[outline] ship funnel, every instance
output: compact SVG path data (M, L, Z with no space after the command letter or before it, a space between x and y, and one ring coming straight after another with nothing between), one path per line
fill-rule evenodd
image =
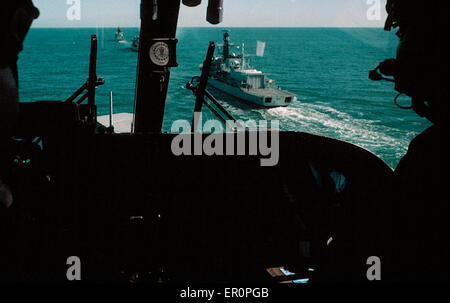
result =
M187 6L192 7L193 7L197 6L201 4L201 0L183 0L182 3Z
M209 0L207 12L207 21L212 24L218 24L222 22L223 18L223 0Z

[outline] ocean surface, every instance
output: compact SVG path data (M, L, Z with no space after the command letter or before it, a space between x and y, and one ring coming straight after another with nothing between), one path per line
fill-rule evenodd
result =
M369 150L380 157L390 166L394 168L405 153L411 139L430 125L426 120L419 117L411 111L397 108L392 102L396 94L391 83L372 82L367 79L368 72L384 59L394 57L397 43L396 36L381 29L350 28L232 28L230 32L232 41L236 43L245 43L246 54L256 54L256 40L267 42L265 57L249 56L251 66L269 74L282 88L297 94L299 100L287 108L258 109L242 106L225 96L219 96L228 110L237 118L244 120L279 120L281 129L305 132L326 136L350 142ZM53 100L65 100L86 81L88 73L90 34L97 34L99 38L98 75L106 80L106 84L97 90L97 100L99 115L108 114L109 92L114 94L115 112L133 112L136 74L137 54L131 50L131 39L139 33L139 28L123 28L127 41L121 44L113 40L115 29L110 28L54 29L30 29L30 31L19 59L20 79L20 96L22 101ZM165 115L164 131L170 131L173 120L191 119L195 100L193 94L183 87L192 77L200 74L199 65L204 59L209 41L222 41L222 28L179 28L178 33L178 68L173 69ZM205 109L204 119L213 118Z

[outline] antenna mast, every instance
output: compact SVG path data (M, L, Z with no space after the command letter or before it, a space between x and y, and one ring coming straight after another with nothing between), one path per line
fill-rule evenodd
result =
M245 43L242 43L242 69L245 69Z

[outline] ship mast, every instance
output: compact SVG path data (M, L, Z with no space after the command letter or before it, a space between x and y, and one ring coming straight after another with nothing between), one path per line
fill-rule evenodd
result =
M242 60L241 66L242 64L241 69L244 70L245 70L245 45L246 44L242 43L242 47L241 52L242 52L241 57L242 55L242 59L241 62Z
M229 46L230 48L229 41L229 35L228 31L225 31L224 34L224 40L223 51L223 55L224 59L228 59L229 57Z

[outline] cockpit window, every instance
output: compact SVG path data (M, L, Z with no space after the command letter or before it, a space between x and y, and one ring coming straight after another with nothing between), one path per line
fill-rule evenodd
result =
M428 122L418 117L412 112L406 112L392 106L391 100L396 96L391 85L367 82L367 71L375 62L394 55L398 39L395 34L383 31L386 14L384 9L385 1L333 0L306 1L294 0L262 0L230 1L224 0L223 24L211 25L205 20L207 1L194 8L181 6L177 34L177 69L173 67L165 110L163 130L171 133L174 120L192 120L195 98L191 91L185 89L186 83L201 73L199 66L205 58L209 41L217 43L215 73L208 88L235 119L245 121L279 121L281 130L308 132L351 142L372 151L394 168L405 152L410 140L428 126ZM92 33L98 35L98 75L106 80L105 84L97 89L98 116L108 115L111 92L113 96L115 113L129 114L133 113L136 82L136 71L139 41L139 0L67 1L34 0L35 5L41 10L41 16L34 24L26 40L20 58L20 97L23 102L42 100L65 100L85 81L88 69L89 38ZM232 46L229 50L228 57L224 57L224 32ZM160 47L155 53L163 63L168 52ZM203 109L203 121L217 118L207 109ZM252 77L251 72L241 73L241 70L262 72L262 77Z

